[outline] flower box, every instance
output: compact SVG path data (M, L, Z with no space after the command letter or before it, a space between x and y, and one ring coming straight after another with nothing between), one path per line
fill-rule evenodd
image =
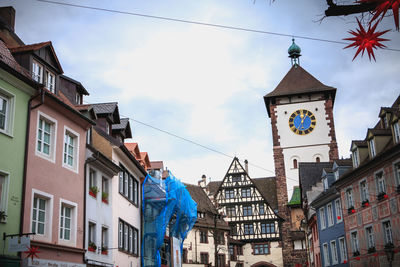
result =
M355 257L360 255L360 252L359 251L355 251L354 253L353 251L353 256L355 256Z
M372 253L376 252L376 248L375 247L371 247L369 248L368 249L368 253Z
M106 250L105 250L100 253L103 255L108 255L108 251Z
M96 186L93 186L89 188L89 195L90 195L95 198L97 197L98 189Z
M96 250L96 248L92 247L88 247L88 251L93 252L97 251Z
M355 207L351 207L349 208L348 209L348 214L353 214L357 211L353 208Z
M388 199L388 194L387 196L386 192L382 192L378 194L377 197L378 201L382 201L383 200Z
M370 200L366 200L362 202L362 207L369 207L370 206L369 201Z
M107 205L108 203L108 198L109 194L106 192L102 192L102 202L106 203Z

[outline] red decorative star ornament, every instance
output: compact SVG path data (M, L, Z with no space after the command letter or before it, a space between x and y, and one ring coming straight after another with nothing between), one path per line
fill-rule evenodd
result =
M346 38L343 40L355 41L344 48L355 47L359 47L353 59L354 60L361 51L363 56L365 50L367 51L370 61L371 59L371 54L373 58L376 62L373 49L382 48L387 47L380 42L384 41L388 41L389 39L380 38L380 36L384 34L390 30L386 30L381 32L375 32L378 22L373 26L370 25L367 31L363 27L358 19L357 20L359 27L356 31L350 30L349 33L355 36L350 38Z
M374 2L378 3L374 11L374 14L370 22L370 23L379 17L381 18L378 21L382 20L386 13L389 9L392 9L395 25L397 31L399 31L399 14L400 0L360 0L357 2L364 3L370 3Z
M32 247L27 247L28 249L28 251L23 252L27 254L26 258L27 258L31 257L32 261L34 257L39 258L37 254L38 253L40 253L39 248L40 247L30 246Z

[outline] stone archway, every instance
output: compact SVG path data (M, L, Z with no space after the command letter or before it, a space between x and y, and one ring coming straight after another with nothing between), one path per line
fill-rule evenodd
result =
M261 261L256 263L252 265L250 266L252 267L278 267L275 265L267 262Z

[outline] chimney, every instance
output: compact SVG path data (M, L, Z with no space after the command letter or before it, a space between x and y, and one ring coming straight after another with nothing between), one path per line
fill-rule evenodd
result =
M245 166L245 170L248 175L249 175L248 166L248 160L246 160L248 159L244 160Z
M200 181L198 181L198 185L202 188L205 188L206 186L206 176L203 174Z
M12 6L9 6L5 7L0 7L0 19L3 25L4 22L4 26L8 28L10 30L8 31L14 32L15 30L15 10Z

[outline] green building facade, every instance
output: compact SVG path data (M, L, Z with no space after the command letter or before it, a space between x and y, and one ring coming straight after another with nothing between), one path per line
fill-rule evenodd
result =
M21 207L23 196L24 163L27 128L28 103L30 98L36 91L33 87L34 83L24 74L19 73L14 62L6 62L3 60L0 61L0 239L0 266L19 266L20 259L17 252L8 252L8 246L10 237L3 239L4 235L19 234L20 230ZM2 46L0 50L0 52L4 52L4 46Z

